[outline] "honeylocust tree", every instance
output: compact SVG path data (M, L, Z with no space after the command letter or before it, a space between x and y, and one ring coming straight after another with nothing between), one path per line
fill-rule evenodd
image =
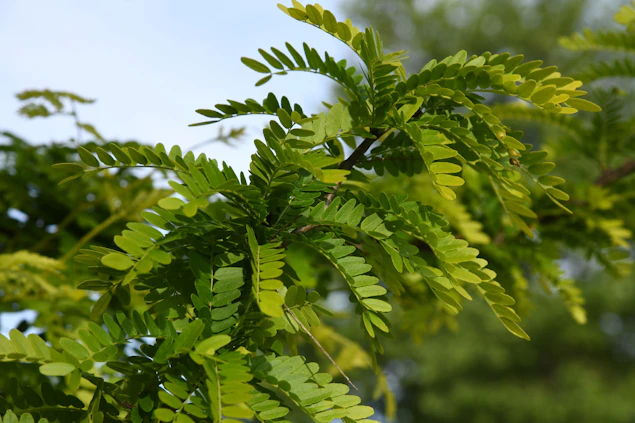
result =
M87 323L52 346L36 335L12 330L9 338L0 336L0 358L17 366L37 365L43 378L35 384L14 383L0 398L4 421L30 421L235 422L239 420L281 422L307 418L317 422L371 422L375 411L350 390L356 388L330 347L345 349L347 343L335 328L319 324L327 317L330 293L344 289L364 340L357 352L381 374L381 355L392 332L390 314L394 306L413 316L425 309L425 318L438 323L450 322L475 295L484 299L495 319L517 337L528 339L505 286L509 286L445 216L429 205L440 198L462 208L461 192L478 185L489 205L503 211L510 233L535 240L538 207L553 207L568 215L567 195L545 151L532 151L532 145L522 142L523 133L504 124L493 109L484 104L483 92L519 99L537 109L558 116L585 111L598 112L601 108L582 98L581 81L561 75L556 68L505 53L470 55L465 50L441 60L433 60L411 75L404 69L405 51L385 53L378 33L371 28L361 30L317 5L303 5L294 1L292 7L279 6L291 18L326 32L350 47L356 66L296 43L259 51L261 58L242 58L243 63L261 75L255 85L295 72L317 73L338 83L343 93L325 112L309 114L285 97L269 94L264 100L227 101L197 112L208 119L195 125L207 125L250 114L270 115L272 119L257 141L247 176L209 157L173 148L97 143L78 148L79 161L54 165L70 174L63 182L72 187L79 179L100 181L121 170L149 169L168 173L173 194L141 214L146 222L130 222L113 240L115 245L80 249L74 260L94 275L80 285L81 289L100 292ZM430 201L409 199L407 193L376 193L374 178L386 170L430 181ZM299 353L298 340L312 344L336 370L333 375ZM574 314L582 313L575 289L567 297ZM532 190L540 193L541 202L534 206Z

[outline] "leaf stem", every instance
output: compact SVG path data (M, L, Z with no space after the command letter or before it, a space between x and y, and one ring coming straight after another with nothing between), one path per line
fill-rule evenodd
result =
M331 363L336 367L339 372L347 381L354 389L359 390L358 389L346 374L330 355L320 343L310 332L302 322L300 321L291 308L284 304L284 306L287 311L303 330L326 356Z

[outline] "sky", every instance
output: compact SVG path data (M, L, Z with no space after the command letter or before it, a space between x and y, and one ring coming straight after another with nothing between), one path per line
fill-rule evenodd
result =
M93 124L109 140L135 140L150 144L161 142L168 147L178 143L184 151L191 146L216 136L218 130L216 126L187 127L192 123L204 120L194 109L207 108L226 100L264 99L269 92L287 96L293 103L299 103L306 112L322 111L321 101L329 99L333 94L329 79L318 75L297 73L278 77L261 87L253 86L262 76L241 64L240 57L246 56L258 59L258 48L283 47L286 41L299 48L304 42L337 58L350 58L347 47L326 33L292 19L277 8L276 0L245 0L241 1L197 0L182 2L167 0L111 0L107 2L64 0L0 0L0 131L10 131L34 144L68 140L76 134L73 122L65 117L29 120L16 115L20 105L14 94L27 89L45 89L70 91L97 100L96 104L79 107L80 120ZM260 116L247 116L229 120L222 125L226 128L245 126L248 134L235 148L216 143L195 151L228 163L238 171L247 171L251 153L255 151L253 139L261 136L261 129L268 120ZM4 334L22 318L33 319L31 314L2 313L0 325ZM322 0L321 4L342 19L338 0Z
M80 120L92 123L109 140L135 140L151 144L162 142L168 147L177 143L183 149L214 137L219 130L215 125L191 128L187 125L205 119L193 111L231 99L240 101L250 97L261 101L270 92L289 97L292 103L299 103L307 113L321 111L321 102L332 97L330 80L318 75L297 73L278 77L261 87L253 86L261 75L243 65L239 59L243 56L259 59L257 48L283 47L286 41L299 48L304 41L319 51L327 51L336 58L350 58L347 47L326 33L292 19L278 9L276 0L221 1L217 0L179 2L167 0L113 0L106 2L79 2L75 0L1 0L0 6L0 131L8 130L36 144L69 139L75 134L73 122L65 117L28 120L15 114L20 105L14 94L26 89L66 90L97 100L96 104L79 107ZM226 162L241 171L247 170L254 138L261 137L261 129L268 119L252 115L223 122L224 129L245 126L249 135L236 147L213 144L197 151ZM322 7L333 11L341 20L340 0L321 0Z

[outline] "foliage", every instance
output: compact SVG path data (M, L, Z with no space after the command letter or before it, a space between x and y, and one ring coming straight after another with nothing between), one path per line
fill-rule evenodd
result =
M581 22L594 27L603 23L622 0L604 0L600 2L589 0L538 0L530 1L488 0L477 1L455 0L451 1L433 0L397 0L393 1L373 0L345 2L344 7L350 15L371 23L379 30L386 45L392 48L407 46L412 57L411 69L416 69L432 58L443 57L462 48L470 52L484 51L522 53L530 60L540 59L550 63L558 63L560 68L569 71L572 60L554 47L554 40L575 31Z
M488 97L488 105L504 123L525 129L527 142L548 152L560 176L566 179L563 190L572 196L567 206L574 214L566 218L543 197L534 194L537 240L533 242L509 232L502 223L502 216L491 196L484 193L482 180L464 177L468 183L458 195L461 205L433 196L434 189L426 177L403 178L391 169L405 164L403 160L385 166L384 178L373 183L374 192L408 192L410 198L426 202L445 215L454 231L472 243L478 243L482 256L517 301L516 309L521 317L530 316L528 331L538 343L531 351L493 334L489 339L479 336L472 323L482 321L489 327L482 307L471 310L470 318L463 315L456 321L439 321L430 310L421 307L417 313L405 312L395 317L406 337L396 339L385 359L395 366L388 370L396 387L400 421L453 421L457 420L566 422L578 419L589 421L629 421L632 417L629 397L633 359L623 348L600 331L598 320L612 318L611 313L601 314L600 310L611 310L604 291L619 291L624 302L632 301L631 290L627 288L633 277L619 281L631 271L633 218L633 117L632 84L628 69L632 56L612 50L566 55L553 47L553 39L542 46L538 41L554 27L541 27L539 34L516 25L504 25L504 29L527 41L520 49L533 56L546 47L558 56L558 63L574 63L573 77L591 84L589 98L604 109L593 116L553 114L496 96ZM417 26L409 42L416 50L411 53L416 58L434 49L442 51L455 40L436 40L428 33L430 25ZM382 21L394 45L400 28L422 17L415 15L385 16ZM629 16L633 15L633 6L622 6L614 18L627 29L591 31L595 33L613 33L615 39L628 39ZM586 327L563 329L562 314L556 311L554 301L559 298L564 301L572 317L580 323L590 321ZM497 7L497 0L487 0L473 5L502 17L513 12L519 3L506 2L504 10ZM365 18L393 5L387 3L372 9L363 2L355 2L350 9ZM469 2L439 2L449 17L458 15L462 7L473 7ZM581 404L604 403L612 402L605 413L586 411L582 419ZM451 375L447 369L432 379L423 380L438 363L452 363ZM571 383L559 384L557 377L581 371L585 371ZM543 13L541 2L533 2L525 17ZM565 48L591 30L584 30L581 34L563 38L561 42ZM625 324L614 339L632 337L632 328ZM429 336L444 325L451 330L461 329L460 333ZM479 14L470 17L465 26L474 29L480 26ZM617 315L628 321L630 314L615 303ZM594 286L599 280L613 283L617 280L626 286ZM408 334L426 343L412 346ZM482 363L491 357L501 358L489 367ZM559 351L573 349L577 353L559 357ZM563 7L567 1L551 2L554 8ZM619 371L604 365L616 361ZM511 39L504 37L499 44L507 46ZM479 43L482 39L473 37L465 42ZM572 25L576 15L566 15ZM477 344L484 346L482 354L478 352ZM553 310L543 308L547 300ZM544 363L552 363L543 373ZM407 366L408 371L393 371ZM347 334L356 340L353 330ZM455 355L448 359L450 348ZM577 333L575 340L567 334Z
M48 341L56 345L59 338L71 336L87 322L93 301L85 291L75 290L78 280L88 276L86 269L75 266L71 259L78 249L90 242L100 245L109 245L113 237L125 228L124 222L139 220L138 213L169 193L167 190L153 188L150 176L140 177L124 169L116 174L102 174L102 178L78 180L71 190L57 184L67 174L51 166L61 161L77 160L77 145L92 146L102 143L103 138L93 125L80 121L78 106L94 102L74 94L48 90L29 90L16 95L24 103L18 113L27 118L42 118L71 116L78 132L75 138L68 141L57 141L47 145L33 145L15 134L8 132L1 133L5 142L0 147L0 249L0 293L0 312L32 311L36 313L35 319L24 319L18 326L21 330L36 330ZM139 145L135 141L126 145Z
M635 408L631 398L635 383L635 370L632 347L628 340L632 337L635 294L632 276L620 284L605 278L590 265L581 269L576 279L583 289L589 324L579 325L567 317L557 298L538 296L536 300L539 310L523 321L532 337L532 342L522 343L506 336L488 317L485 304L475 304L458 317L459 333L443 332L426 338L423 345L405 342L391 344L386 352L387 370L395 382L399 422L429 421L433 422L480 421L549 422L557 423L574 421L587 422L601 421L623 423L631 421Z
M35 319L24 319L19 325L20 330L38 330L43 337L55 345L60 336L69 336L84 325L94 301L85 291L75 290L77 284L90 275L85 267L76 266L71 259L80 248L91 242L98 245L111 245L113 237L125 229L125 223L140 220L139 212L153 205L172 191L153 187L152 174L133 173L128 168L109 173L101 173L99 178L86 178L75 182L71 190L57 183L68 174L51 166L56 163L78 160L77 145L94 148L105 143L105 139L93 125L80 120L78 106L95 102L72 93L47 90L27 90L16 95L24 103L17 113L27 119L71 116L78 135L67 141L56 141L47 145L33 145L17 135L6 131L1 133L6 143L0 146L0 252L1 291L0 312L32 311L36 313ZM241 134L241 129L227 133L219 132L218 141L227 142ZM139 146L139 142L127 141L122 146Z
M167 173L174 193L153 205L130 202L149 224L129 221L111 245L95 245L79 251L74 260L94 275L77 288L101 292L90 313L91 320L50 346L39 336L12 329L8 338L0 336L0 356L3 361L38 364L41 375L64 378L65 394L46 383L29 386L15 381L0 401L5 420L15 420L15 414L59 421L113 421L236 422L236 418L284 423L293 412L316 421L372 422L373 410L325 371L298 351L298 334L303 334L330 360L336 374L353 383L321 343L332 328L315 329L330 312L320 299L341 288L349 292L369 361L378 373L386 337L395 332L387 316L396 305L405 313L399 328L418 322L423 332L453 321L473 294L482 298L503 326L519 338L529 339L513 306L515 301L502 284L524 296L522 262L510 263L509 254L531 262L557 288L575 319L585 320L578 289L560 277L549 239L539 212L562 219L570 213L561 177L549 174L556 165L544 160L549 154L521 141L523 134L503 124L496 110L484 104L483 92L519 99L552 116L601 111L597 105L582 98L581 81L562 76L555 67L507 53L468 56L465 51L426 64L420 72L409 75L404 68L405 52L385 53L378 33L370 28L363 31L316 5L304 6L294 1L292 7L279 6L288 16L321 29L346 44L363 64L359 69L308 47L260 50L262 61L243 57L243 63L264 76L257 85L293 71L315 72L337 81L345 94L324 113L306 115L301 107L271 93L263 100L228 101L197 113L212 119L195 125L204 125L247 114L268 114L274 118L257 141L248 177L208 157L173 148L97 143L77 147L80 160L56 164L53 169L70 174L62 182L76 184L142 168ZM424 202L399 194L378 193L383 182L371 179L386 172L426 185L440 213ZM497 270L467 240L485 244L492 238L471 217L471 205L481 196L492 213L486 224L513 245L505 251L487 243L481 249ZM606 222L601 229L623 243L624 234ZM608 253L602 244L590 251L600 257ZM342 354L351 344L341 341Z
M576 231L567 231L568 240L559 240L559 249L583 249L586 255L593 257L615 275L622 275L630 272L631 262L621 261L628 256L632 234L633 222L628 216L634 205L632 195L632 174L635 170L634 152L632 146L635 133L633 129L634 111L626 95L620 88L627 84L615 85L615 76L628 77L628 73L604 72L611 66L609 61L596 61L578 74L580 78L593 83L592 99L604 109L590 120L567 116L554 116L535 110L527 110L518 104L494 107L504 121L514 122L531 121L558 131L557 142L549 142L547 149L553 152L562 164L563 171L575 178L576 184L569 191L574 195L570 205L575 215L565 223ZM562 46L574 50L585 49L588 43L582 39L602 39L611 38L613 44L606 50L611 50L633 34L631 22L635 10L634 6L622 6L615 18L617 22L627 26L630 30L609 32L588 30L560 40ZM557 218L545 217L542 222L542 236L545 241L548 236L560 237L563 232L562 224ZM594 49L601 46L599 40ZM630 59L624 58L624 64Z

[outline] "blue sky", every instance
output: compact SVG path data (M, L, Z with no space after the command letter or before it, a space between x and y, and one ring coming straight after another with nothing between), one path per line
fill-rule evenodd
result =
M199 108L208 108L227 99L242 100L248 98L263 99L270 92L287 96L309 112L321 110L321 101L332 97L332 88L327 78L316 75L298 73L274 79L261 88L253 86L260 76L239 62L242 56L258 58L257 48L283 47L286 41L298 47L304 42L337 58L349 58L347 47L325 33L290 18L277 8L274 0L215 1L113 0L107 2L64 0L0 0L0 131L9 130L35 144L65 140L76 134L72 121L64 118L26 120L15 113L19 106L14 94L26 89L66 90L98 100L96 104L79 108L81 120L94 124L107 139L134 139L148 143L179 144L183 149L215 136L218 129L213 126L191 128L186 125L205 119L193 111ZM260 137L261 129L268 120L255 115L225 122L225 127L246 126L249 136L236 147L214 144L197 151L226 162L240 171L246 171L253 148L253 138ZM27 314L16 316L2 314L2 327L5 333ZM342 19L337 0L323 0L321 4Z
M288 96L291 101L301 104L306 111L320 111L320 102L333 96L328 78L307 74L296 74L275 78L263 87L254 87L259 75L239 62L241 56L258 57L257 48L284 47L285 40L298 47L305 41L320 51L326 50L337 58L350 57L345 46L327 34L292 19L278 9L275 0L216 1L116 0L105 2L79 2L74 0L36 1L2 0L0 4L0 55L3 59L0 69L0 130L9 130L35 143L67 139L75 133L72 122L63 118L27 120L15 115L19 105L14 94L25 89L67 90L98 100L96 104L79 109L80 119L94 124L107 139L134 139L149 143L179 144L183 149L214 136L218 132L214 125L188 129L188 124L202 120L193 110L200 108L208 108L227 99L242 100L250 97L261 101L269 92ZM253 147L252 138L258 137L265 120L258 117L244 117L227 121L224 126L246 126L250 136L235 148L214 144L204 150L209 156L226 161L240 170L246 170ZM338 0L325 0L320 3L343 20Z

